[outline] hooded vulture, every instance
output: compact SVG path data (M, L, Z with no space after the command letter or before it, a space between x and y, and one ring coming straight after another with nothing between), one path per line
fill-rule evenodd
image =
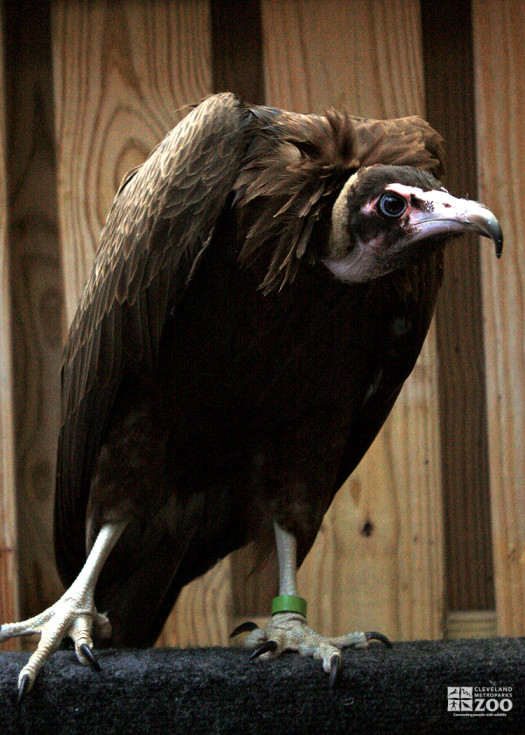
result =
M478 202L451 197L438 180L442 170L441 137L417 116L380 122L331 110L324 115L304 115L248 104L228 93L210 96L188 114L154 150L144 164L126 175L107 218L93 268L68 335L62 373L62 420L58 449L55 510L55 545L58 568L67 591L55 605L31 620L1 626L0 639L40 631L40 645L20 674L19 694L29 691L42 664L67 636L73 639L79 660L97 666L92 649L94 639L118 646L152 646L181 589L235 549L254 541L264 548L275 542L279 561L280 591L266 627L244 626L255 655L273 656L290 649L319 658L334 684L343 647L386 638L373 632L326 639L306 626L306 602L297 593L296 570L311 547L334 495L362 458L387 417L418 356L430 324L441 279L444 243L468 229L493 239L498 257L502 247L502 232L494 215Z

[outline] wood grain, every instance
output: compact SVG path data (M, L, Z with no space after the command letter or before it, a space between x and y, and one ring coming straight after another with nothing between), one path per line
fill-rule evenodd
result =
M208 5L204 0L194 3L165 1L146 4L138 1L85 3L78 0L64 0L53 5L53 29L56 129L59 170L59 204L66 285L66 302L68 321L72 318L93 259L101 228L115 193L125 172L142 162L167 131L176 124L188 110L187 105L197 102L211 90Z
M394 638L437 637L442 634L443 602L443 545L435 331L431 329L420 359L384 429L357 470L340 491L325 519L319 538L300 572L300 587L309 592L309 621L322 632L342 633L357 627L376 628ZM424 113L424 102L419 3L414 0L395 2L292 1L262 0L265 58L265 80L267 103L300 111L319 112L330 106L347 106L354 114L375 117L390 117Z
M186 105L195 103L211 91L209 6L206 0L144 3L137 0L125 2L86 2L63 0L53 5L53 44L57 147L59 179L59 213L68 322L72 318L92 261L104 219L122 177L127 170L143 161L149 152L188 109ZM228 597L218 592L219 584L229 591L230 561L226 560L202 580L198 580L184 590L160 641L167 646L198 641L202 644L225 643L230 617ZM202 625L195 625L196 614L201 615Z
M444 282L437 303L436 318L439 364L440 421L444 507L447 610L494 609L494 593L490 509L482 307L480 275L480 249L478 239L473 233L456 241L446 249ZM474 82L470 0L459 0L452 5L425 0L422 4L422 20L427 119L445 139L447 157L445 185L456 196L474 196L477 189ZM490 244L485 240L480 246L486 250Z
M3 102L0 107L0 623L17 620L19 616L17 547L17 522L15 493L14 401L12 375L10 287L9 268L8 233L7 167L6 154L6 118L4 80L4 31L2 13L0 9L0 98ZM18 647L13 640L0 645L3 650L14 650Z
M62 295L56 219L56 177L54 153L49 14L45 4L6 4L6 88L9 94L7 125L8 151L10 273L16 454L15 475L17 498L20 587L20 616L32 616L54 602L61 589L55 568L52 541L52 507L56 448L59 420L59 376L62 348ZM32 29L26 38L26 28Z
M497 626L499 635L525 635L525 362L524 343L525 303L525 206L523 194L525 187L525 148L523 134L525 127L525 70L523 64L523 50L525 46L525 3L521 0L502 0L496 4L476 0L473 4L478 159L480 172L480 196L495 212L500 219L505 237L505 249L501 261L496 261L486 249L481 253L487 382L492 529L494 555Z
M446 639L452 639L479 638L485 638L497 636L497 619L495 610L466 610L464 611L452 611L448 613L446 624Z
M264 104L264 85L262 59L262 33L259 0L217 0L211 3L212 31L212 71L214 92L229 91L254 104Z
M229 645L229 635L234 626L232 610L231 575L230 561L226 558L207 573L184 588L172 614L167 620L157 645L162 646L198 646Z

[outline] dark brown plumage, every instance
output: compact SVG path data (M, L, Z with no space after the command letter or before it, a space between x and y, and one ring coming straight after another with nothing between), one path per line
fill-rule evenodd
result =
M409 186L423 193L404 202L413 215L433 206L423 195L441 189L442 150L440 136L418 117L376 122L334 112L311 116L246 105L229 93L208 98L171 131L143 165L126 177L110 212L93 270L69 334L63 369L63 421L59 442L55 520L56 556L63 582L69 585L76 576L101 525L108 520L131 520L100 576L96 596L98 610L109 610L116 645L152 645L182 586L239 546L271 534L273 520L297 537L299 561L307 554L335 492L361 459L386 418L419 353L432 316L442 270L442 245L455 229L423 238L410 214L392 215ZM341 239L332 218L340 208L345 236ZM391 199L376 199L385 190Z

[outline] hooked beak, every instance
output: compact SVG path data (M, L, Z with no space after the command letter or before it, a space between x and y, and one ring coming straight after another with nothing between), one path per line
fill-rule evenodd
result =
M409 215L409 224L410 230L409 239L413 242L440 234L460 234L464 232L472 231L492 239L494 243L496 256L501 257L503 245L503 236L501 227L497 219L491 211L483 205L475 201L456 198L444 191L430 191L418 196L418 205L413 207Z

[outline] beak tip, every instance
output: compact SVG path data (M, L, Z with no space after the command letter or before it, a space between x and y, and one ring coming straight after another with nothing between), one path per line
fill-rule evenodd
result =
M471 217L471 221L475 226L478 233L490 238L493 240L496 256L498 259L501 257L503 248L503 234L501 226L499 222L495 216L487 210L487 215L484 211L480 216L477 212Z

